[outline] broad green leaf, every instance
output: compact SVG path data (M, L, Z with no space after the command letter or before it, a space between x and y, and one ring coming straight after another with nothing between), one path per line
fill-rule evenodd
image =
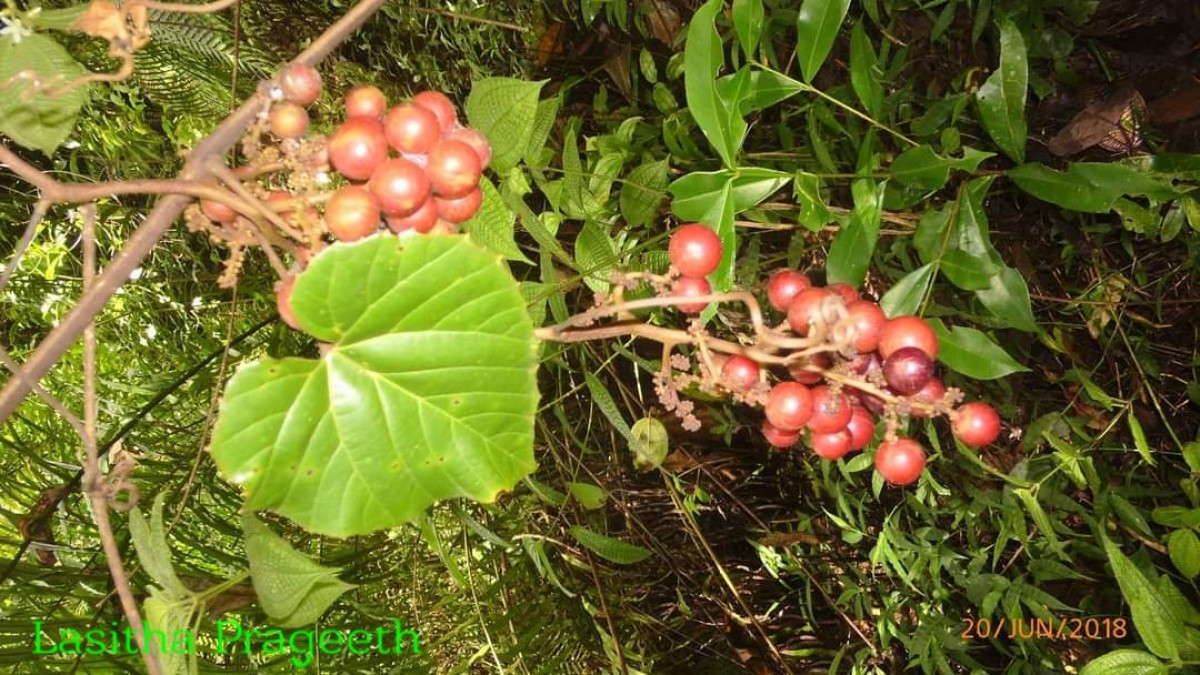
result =
M799 212L798 220L801 225L813 232L818 231L833 220L833 216L821 194L820 177L814 174L800 171L794 176L793 191Z
M434 502L457 496L490 503L536 467L533 455L533 421L538 398L535 375L538 347L521 293L500 258L477 247L464 236L397 237L381 233L350 244L336 243L315 259L295 283L291 306L302 328L322 342L329 343L320 359L265 359L239 368L226 389L210 452L224 477L243 488L248 510L272 509L316 533L342 537L368 533L410 522Z
M796 51L804 81L811 82L828 57L849 8L850 0L803 0L797 15L797 28L798 34Z
M848 222L838 233L830 247L827 268L827 276L830 283L846 283L857 288L863 281L870 266L877 242L882 221L882 204L887 181L856 180L851 186L854 203L854 209Z
M147 644L158 656L158 661L164 675L179 675L189 672L189 654L194 654L196 649L191 621L192 600L182 601L169 595L164 596L160 590L152 586L143 605L145 620L151 630L159 632L164 636L161 640L154 634L148 636Z
M34 73L51 93L83 76L86 71L57 41L43 34L33 33L16 42L7 37L0 38L0 84L7 85L0 96L0 133L8 136L18 144L51 155L68 137L74 128L80 110L88 97L89 85L79 86L53 96L32 89L27 82L16 75L24 70Z
M490 166L496 171L503 174L516 165L530 148L530 143L539 115L539 93L547 81L532 82L509 78L487 78L474 83L465 105L465 109L469 124L489 140L493 152Z
M573 526L569 529L573 537L583 546L600 557L615 563L626 565L637 563L651 556L651 551L639 546L633 545L598 533L582 526Z
M601 411L617 431L627 440L631 439L632 434L629 426L612 396L602 382L592 373L585 373L585 381L594 403Z
M1159 200L1168 200L1179 196L1180 192L1170 184L1126 165L1105 163L1071 163L1066 172L1056 171L1038 163L1031 163L1011 169L1007 175L1023 190L1042 200L1071 210L1092 213L1108 213L1122 196L1144 196Z
M684 55L684 69L685 89L689 112L727 167L736 167L736 155L746 131L746 125L737 108L719 95L716 80L724 61L723 45L714 23L717 15L723 8L723 0L709 0L693 14L688 30Z
M907 274L888 290L880 300L880 306L888 317L892 317L917 313L925 296L928 292L934 278L936 269L931 262L922 266Z
M983 126L999 147L1017 163L1024 162L1027 133L1025 110L1028 85L1028 64L1025 43L1017 26L1005 17L996 21L1000 32L1000 66L987 79L976 94Z
M733 24L740 44L748 60L753 59L762 33L765 13L762 0L733 0L732 7Z
M257 519L252 513L243 515L242 524L246 537L245 547L252 583L260 605L276 625L286 629L312 624L345 592L356 587L340 580L337 575L340 569L323 566L299 552Z
M864 21L860 20L855 25L851 35L850 74L852 87L870 116L877 119L882 116L883 106L883 88L881 82L882 75L877 68L878 58L873 46L864 29Z
M727 102L737 102L742 115L747 115L773 106L809 88L808 86L773 70L759 69L748 70L743 69L734 74L721 77L717 80L718 93ZM743 72L749 72L748 82L737 81Z
M473 217L462 225L463 229L473 241L484 248L499 254L510 260L533 264L517 247L514 237L516 215L505 204L503 198L489 179L485 176L480 179L480 187L483 194L483 200L479 210Z
M1018 488L1013 490L1013 494L1019 498L1028 514L1046 539L1050 548L1065 561L1070 561L1069 557L1063 552L1061 543L1050 519L1037 497L1027 488Z
M948 329L939 319L932 319L928 322L933 326L938 335L939 343L938 360L953 370L974 379L985 380L997 379L1016 372L1027 372L1031 370L1013 359L1007 352L984 333L973 328L958 326Z
M677 179L670 185L669 190L673 196L672 212L682 220L710 223L715 221L725 209L725 204L720 201L727 190L732 202L731 207L735 215L755 206L786 185L791 178L790 174L770 169L751 167L743 167L733 171L724 170L713 172L694 172Z
M1152 466L1156 465L1144 431L1140 422L1131 408L1125 417L1137 450L1142 459Z
M616 246L605 227L595 221L587 220L581 229L575 243L575 258L584 282L595 292L607 292L610 288L612 271L617 258Z
M1182 451L1183 457L1189 468L1192 473L1200 473L1200 441L1194 441L1184 444Z
M607 500L609 495L608 491L594 484L575 482L569 482L567 485L569 494L586 510L595 510L603 507Z
M190 591L179 580L173 568L171 552L166 537L163 521L163 510L167 493L160 490L153 503L149 525L139 509L131 510L129 516L129 529L139 562L154 582L158 584L170 598L180 598L190 595Z
M992 277L990 287L976 292L976 296L991 313L1010 327L1027 332L1037 332L1037 325L1032 313L1032 307L1027 283L1024 276L1016 269L1009 267L1002 267L998 274Z
M669 160L665 158L656 162L649 162L635 168L628 174L620 190L619 202L620 212L630 226L640 226L649 225L656 217L663 201L668 183Z
M949 179L950 171L953 161L938 156L930 145L920 145L902 152L893 162L890 169L891 176L899 182L929 190L934 190L943 186Z
M1122 594L1129 605L1131 618L1136 629L1146 647L1159 657L1172 660L1178 659L1180 652L1176 632L1184 622L1160 596L1154 585L1132 561L1122 553L1118 547L1103 535L1103 544Z
M1167 675L1170 671L1159 659L1143 651L1132 649L1117 649L1094 659L1089 662L1079 671L1079 675Z
M636 421L631 430L630 446L634 456L634 466L640 471L646 471L659 467L668 455L669 447L669 434L664 424L656 418L646 417Z
M561 96L554 97L541 101L537 105L534 123L531 130L528 143L523 154L526 163L532 166L541 166L540 158L554 125L561 102Z
M1170 558L1178 570L1189 580L1195 578L1200 572L1200 541L1193 530L1187 529L1178 529L1171 533L1167 541Z

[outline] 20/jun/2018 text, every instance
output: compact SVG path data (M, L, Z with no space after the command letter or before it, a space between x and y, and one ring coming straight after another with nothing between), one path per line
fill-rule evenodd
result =
M987 618L967 618L965 627L960 636L963 639L1005 639L1096 640L1123 639L1129 635L1128 619L1121 617L1094 618L1066 617L1049 619L1023 618L1011 619L1002 617L994 620Z

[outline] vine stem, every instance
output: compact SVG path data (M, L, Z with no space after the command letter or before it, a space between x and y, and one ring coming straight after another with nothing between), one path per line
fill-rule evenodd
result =
M120 252L104 270L67 315L43 340L22 366L28 378L18 377L9 378L0 391L0 422L6 420L30 392L29 379L40 380L71 346L98 314L107 301L151 252L192 199L189 195L172 193L161 198ZM220 124L217 129L194 148L180 175L183 181L204 182L212 176L206 165L209 158L226 156L256 118L262 103L256 96L243 104ZM291 63L315 65L331 52L385 4L388 0L362 0L331 26ZM16 155L0 144L0 160L21 177L46 191L47 184L59 197L73 197L75 187L60 183L34 169L36 176L9 161ZM107 189L114 190L129 183L116 182L107 184Z

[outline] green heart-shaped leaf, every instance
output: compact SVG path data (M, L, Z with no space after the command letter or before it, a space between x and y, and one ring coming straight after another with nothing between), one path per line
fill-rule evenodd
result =
M329 345L320 360L266 359L239 369L227 387L210 451L225 478L244 487L248 509L272 509L314 532L342 537L362 534L410 522L435 501L459 496L489 503L536 467L533 455L533 425L538 396L536 387L537 345L524 300L501 259L460 236L398 237L382 233L351 244L336 244L315 258L296 282L290 304L302 328Z

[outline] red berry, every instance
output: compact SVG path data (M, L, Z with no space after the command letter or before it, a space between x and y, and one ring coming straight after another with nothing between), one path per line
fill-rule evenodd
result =
M394 106L387 113L384 119L384 132L390 146L400 153L415 154L427 154L440 138L441 134L436 116L427 109L409 103Z
M881 330L878 349L882 358L886 359L894 352L903 347L915 347L922 350L932 359L936 359L938 351L938 339L935 331L926 321L910 314L889 319Z
M917 347L903 347L896 350L886 358L883 364L883 371L885 379L890 389L901 395L911 395L921 390L933 376L935 366L926 353Z
M715 231L701 224L692 223L682 226L671 236L668 248L669 258L676 269L685 277L705 277L714 272L720 264L723 250L720 240Z
M676 280L672 288L672 296L697 297L711 294L711 286L707 280L701 277L682 277ZM688 313L700 313L710 303L706 302L698 302L688 303L684 302L676 305L679 310Z
M406 216L415 212L430 199L430 181L425 172L416 164L404 158L395 158L384 161L371 177L368 187L378 200L383 213L394 216Z
M285 101L274 104L271 108L268 118L271 134L280 139L294 139L303 137L307 132L309 124L309 115L303 107L294 103Z
M442 135L451 132L458 123L456 110L452 101L441 92L428 90L419 93L411 99L411 103L427 109L434 113L438 120Z
M952 429L955 436L966 445L977 448L989 445L999 437L1001 422L1000 417L994 408L986 403L978 402L972 402L959 407L953 414Z
M447 140L455 140L463 142L470 146L474 149L480 160L481 169L485 169L489 166L492 155L492 150L489 141L480 133L474 129L467 127L461 127L451 132L446 136Z
M900 438L893 441L886 441L880 445L876 452L875 459L875 466L877 471L885 480L894 485L907 485L917 481L925 466L926 458L924 449L912 439L906 438Z
M811 282L807 275L791 269L783 269L772 273L767 282L767 291L769 303L778 311L787 312L794 297L802 291L812 286Z
M361 181L369 179L382 162L387 159L388 147L382 124L379 120L368 117L352 117L337 128L329 141L329 155L332 166L345 177L351 180Z
M848 284L841 282L827 285L828 290L832 291L842 297L847 304L860 300L860 296L855 288Z
M851 450L860 450L866 447L871 441L875 433L876 420L866 408L859 406L853 406L850 420L847 425L847 431L851 437Z
M761 371L757 362L743 355L734 355L725 362L721 371L722 384L734 391L743 392L751 390L759 381Z
M280 85L285 98L292 103L302 106L307 106L316 101L322 91L322 79L319 73L313 66L305 64L292 64L285 69L280 80Z
M815 454L824 459L832 461L840 458L847 454L852 448L852 438L850 432L846 430L843 430L831 433L823 433L809 432L808 444Z
M775 385L768 394L765 406L765 415L767 420L777 428L787 431L799 431L809 422L813 413L814 403L812 393L805 385L795 382L784 381Z
M333 194L326 206L325 219L327 228L334 237L342 241L352 241L368 236L378 229L380 217L380 208L376 197L364 187L351 185L342 188Z
M377 119L381 119L387 108L386 95L375 85L363 84L354 87L346 94L344 106L347 118L362 116Z
M788 366L789 373L795 381L808 385L820 383L824 378L822 373L807 370L806 366L815 366L826 371L833 366L832 358L828 353L819 352Z
M287 276L276 284L275 288L277 299L277 309L281 319L290 327L297 331L301 329L290 305L291 297L295 281L295 276Z
M911 402L932 405L936 403L942 399L946 391L943 383L939 378L931 377L927 383L918 391L908 397ZM914 408L911 413L914 417L925 418L932 416L932 412L926 411L918 408Z
M444 199L436 196L433 200L436 204L438 216L448 222L457 223L465 222L477 213L481 205L483 197L481 189L477 188L462 197L454 199Z
M846 428L852 415L852 403L846 395L840 393L835 396L829 386L824 385L812 388L812 415L808 422L808 427L813 431L819 433L832 433Z
M426 169L435 194L444 198L456 198L464 196L472 190L477 188L481 177L481 165L479 157L468 144L456 140L444 140L435 144L429 152Z
M385 215L384 219L389 229L398 234L410 230L423 234L432 232L439 221L436 199L429 199L411 215L401 216Z
M222 223L232 223L237 219L238 215L235 210L223 203L204 199L201 199L199 205L203 214L214 221Z
M874 351L878 346L880 334L887 320L882 310L876 303L865 300L856 300L846 305L848 318L855 332L855 349L860 354Z
M769 421L764 420L762 426L762 433L771 446L782 449L791 447L799 441L801 431L786 431L774 426Z
M788 321L792 331L801 336L807 336L811 328L811 323L823 321L822 307L827 298L837 297L835 293L825 288L812 287L803 290L794 297L788 309Z

